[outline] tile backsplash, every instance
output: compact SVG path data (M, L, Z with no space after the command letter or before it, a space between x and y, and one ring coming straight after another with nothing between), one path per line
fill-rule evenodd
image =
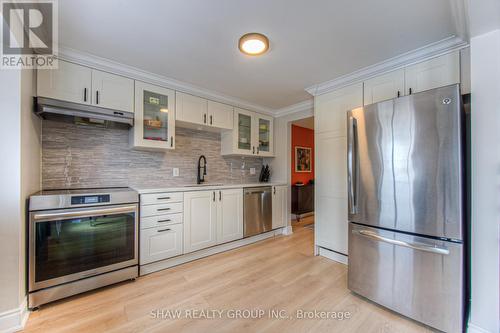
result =
M176 150L164 152L144 151L129 148L129 130L121 128L102 128L48 120L42 120L42 189L103 187L124 186L155 187L172 186L196 183L196 169L198 157L203 154L207 159L207 182L240 183L257 182L262 163L262 158L246 157L224 157L220 155L221 144L220 134L176 127ZM181 174L177 177L172 177L173 168L179 168ZM250 175L249 168L256 168L256 175Z

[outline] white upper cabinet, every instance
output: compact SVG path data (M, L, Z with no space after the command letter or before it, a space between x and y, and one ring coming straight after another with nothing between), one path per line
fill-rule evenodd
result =
M102 107L116 110L120 110L128 112L134 112L134 80L120 76L96 70L92 70L92 95L93 97L92 104Z
M264 115L247 110L235 108L234 113L233 130L223 132L221 136L221 149L222 155L243 155L248 156L273 157L273 118L269 116Z
M273 156L273 144L272 146L273 138L273 117L255 113L255 124L256 128L255 131L257 140L255 144L256 148L256 155L261 156Z
M243 238L243 189L229 189L216 191L217 209L217 244L221 244Z
M124 77L92 69L64 61L59 60L59 68L48 70L38 70L37 79L37 96L46 97L64 101L73 102L83 104L89 104L101 107L129 112L134 112L134 80Z
M58 65L58 69L40 69L37 73L37 96L84 104L91 104L91 98L92 71L90 68L59 60Z
M401 69L384 74L364 81L364 105L367 105L402 96L405 94L405 73L404 69Z
M193 124L206 125L208 124L208 105L207 100L199 97L187 94L180 92L176 92L176 120Z
M135 85L135 108L134 127L130 129L131 137L131 145L136 148L155 149L175 149L175 91L142 82L136 80Z
M405 72L405 77L406 95L453 84L460 83L460 61L459 52L456 51L413 65L406 67Z
M224 129L229 129L227 130L233 129L233 119L234 109L232 106L221 103L210 101L208 101L208 121L209 125L217 128Z
M217 198L216 191L194 191L184 193L184 253L188 253L206 248L217 244Z

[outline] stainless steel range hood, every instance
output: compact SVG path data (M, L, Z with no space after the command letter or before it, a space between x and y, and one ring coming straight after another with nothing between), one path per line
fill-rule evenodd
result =
M49 115L59 115L67 117L75 117L101 120L102 121L107 121L125 124L133 127L134 119L134 114L130 112L120 111L89 105L80 104L41 97L36 97L36 104L35 113L43 118Z

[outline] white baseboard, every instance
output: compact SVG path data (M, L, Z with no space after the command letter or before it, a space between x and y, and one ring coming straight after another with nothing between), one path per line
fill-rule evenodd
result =
M0 333L8 333L15 332L19 331L23 329L27 321L29 316L29 312L27 308L27 298L25 298L22 303L18 308L6 311L0 314Z
M293 234L293 231L292 226L287 226L281 229L282 230L282 234L285 235L289 235Z
M468 328L467 331L469 333L493 333L487 330L483 328L472 323L468 323L467 328Z
M347 265L348 263L348 256L338 253L321 247L317 247L319 248L318 255L322 256L337 262Z
M230 250L276 236L284 234L285 227L254 236L223 244L215 246L194 252L178 256L173 258L160 261L140 266L140 274L141 276L165 269L199 259L212 255Z

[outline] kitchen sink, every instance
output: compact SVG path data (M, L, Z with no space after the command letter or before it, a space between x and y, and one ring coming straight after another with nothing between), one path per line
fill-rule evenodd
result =
M221 186L225 184L219 183L203 183L201 184L194 184L184 185L184 187L199 187L216 186Z

